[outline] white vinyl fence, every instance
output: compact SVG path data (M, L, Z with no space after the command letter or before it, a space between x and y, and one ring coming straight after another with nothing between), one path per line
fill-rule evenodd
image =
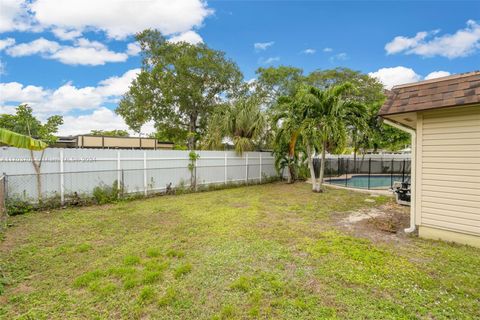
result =
M234 151L195 151L201 157L193 163L193 170L190 166L189 151L165 150L135 150L71 149L51 148L45 150L41 164L41 175L36 175L29 151L15 148L0 148L0 172L6 176L6 199L20 199L37 203L39 186L42 199L58 197L61 203L70 197L91 196L95 187L105 186L122 188L123 194L140 193L147 194L165 191L168 185L172 187L189 187L193 171L197 186L217 184L264 182L278 175L274 166L274 159L270 152L248 152L239 157ZM38 162L41 157L41 152L35 152L34 157Z

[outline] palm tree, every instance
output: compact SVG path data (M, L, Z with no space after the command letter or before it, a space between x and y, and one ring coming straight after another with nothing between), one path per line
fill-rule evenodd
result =
M297 151L296 149L301 130L302 123L305 117L304 113L296 94L293 96L283 96L278 99L278 103L274 111L273 122L273 127L276 128L274 154L275 152L276 163L288 168L288 183L293 183L296 178L296 169L298 162Z
M321 161L320 174L318 182L318 190L320 193L323 182L326 152L328 144L335 145L340 145L344 144L346 139L348 125L355 126L363 122L357 119L366 112L364 105L355 101L343 98L344 94L350 90L353 90L353 86L348 83L340 85L323 90L313 87L308 88L308 98L304 99L309 102L307 110L307 118L311 119L317 131L315 136L319 138L321 153Z
M239 155L244 152L253 150L262 136L266 123L264 114L261 110L259 100L255 97L251 96L238 99L232 104L227 104L222 108L218 108L216 112L210 117L207 128L207 134L205 138L204 145L207 149L218 149L226 138L231 140L234 144L235 150Z

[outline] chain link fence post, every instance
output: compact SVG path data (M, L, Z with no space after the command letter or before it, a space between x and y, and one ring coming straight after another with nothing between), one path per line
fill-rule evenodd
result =
M7 226L7 220L6 199L6 177L5 172L0 178L0 230L1 230Z
M370 188L370 184L371 168L371 160L373 159L369 158L368 171L368 191Z
M248 184L248 153L246 153L245 160L245 183Z
M225 165L224 172L224 184L226 185L228 181L228 165L227 152L225 152L224 155L224 167Z
M345 178L345 187L349 186L348 185L348 174L349 164L349 160L347 157L346 162Z
M393 186L393 180L394 164L394 158L392 158L391 161L391 166L390 170L391 182L390 187L392 190Z

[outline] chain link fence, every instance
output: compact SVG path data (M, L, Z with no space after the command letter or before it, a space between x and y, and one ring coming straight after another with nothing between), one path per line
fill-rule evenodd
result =
M195 190L214 185L249 184L269 182L278 177L274 164L274 158L270 156L230 158L216 158L203 159L191 162L184 160L172 162L173 166L152 168L84 171L64 172L55 172L36 174L12 174L4 176L5 188L4 197L8 207L8 203L27 203L35 205L41 203L44 207L68 204L75 204L90 199L106 196L124 197L128 195L142 195L147 196L157 193L182 192L188 190Z
M396 159L392 158L388 159L359 158L355 159L338 157L325 160L325 165L324 178L326 183L347 187L366 189L389 189L393 188L395 182L410 182L411 164L411 159ZM320 165L320 159L314 159L314 165L317 178L319 177Z
M4 175L3 175L1 176L0 177L0 231L4 228L6 227L6 223L7 215L6 208L5 204L6 204L5 200L6 180Z

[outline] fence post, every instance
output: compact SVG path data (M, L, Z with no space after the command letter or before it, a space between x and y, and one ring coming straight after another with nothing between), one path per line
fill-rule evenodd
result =
M227 159L227 152L225 152L224 155L224 183L227 184L228 180L227 170L228 166Z
M4 179L4 198L6 202L9 198L9 192L8 188L9 188L8 180L8 176L5 172L3 173Z
M349 164L349 160L347 157L346 161L346 165L345 180L345 187L349 186L348 185L348 172Z
M144 150L143 165L143 170L144 194L146 197L148 194L147 175L147 154Z
M198 157L195 161L194 168L194 172L195 178L194 176L195 191L199 190L198 189L197 174L198 161Z
M120 187L121 174L122 174L120 170L121 170L121 164L120 151L117 151L117 189L120 190L121 186Z
M121 169L121 183L119 183L117 184L121 186L120 193L121 191L121 196L123 197L125 192L124 179L124 171L125 170Z
M60 149L59 155L60 159L60 201L62 206L63 206L65 202L64 187L64 154L63 149Z
M402 183L405 182L405 159L403 159L403 163L402 174Z
M393 175L394 167L393 169L394 163L394 158L392 158L391 161L391 190L393 187Z
M6 188L6 184L5 173L3 173L3 174L0 178L0 222L1 222L0 226L0 230L5 227L6 229L7 223L7 216L5 198L6 198L5 194Z
M261 184L262 181L262 154L260 151L259 158L259 178Z
M246 173L245 180L247 184L248 182L248 153L246 153L246 157L245 160L246 158L245 165L246 166L245 173Z
M370 184L371 168L371 158L369 158L369 162L368 175L368 189L370 189ZM383 165L383 162L382 163Z

